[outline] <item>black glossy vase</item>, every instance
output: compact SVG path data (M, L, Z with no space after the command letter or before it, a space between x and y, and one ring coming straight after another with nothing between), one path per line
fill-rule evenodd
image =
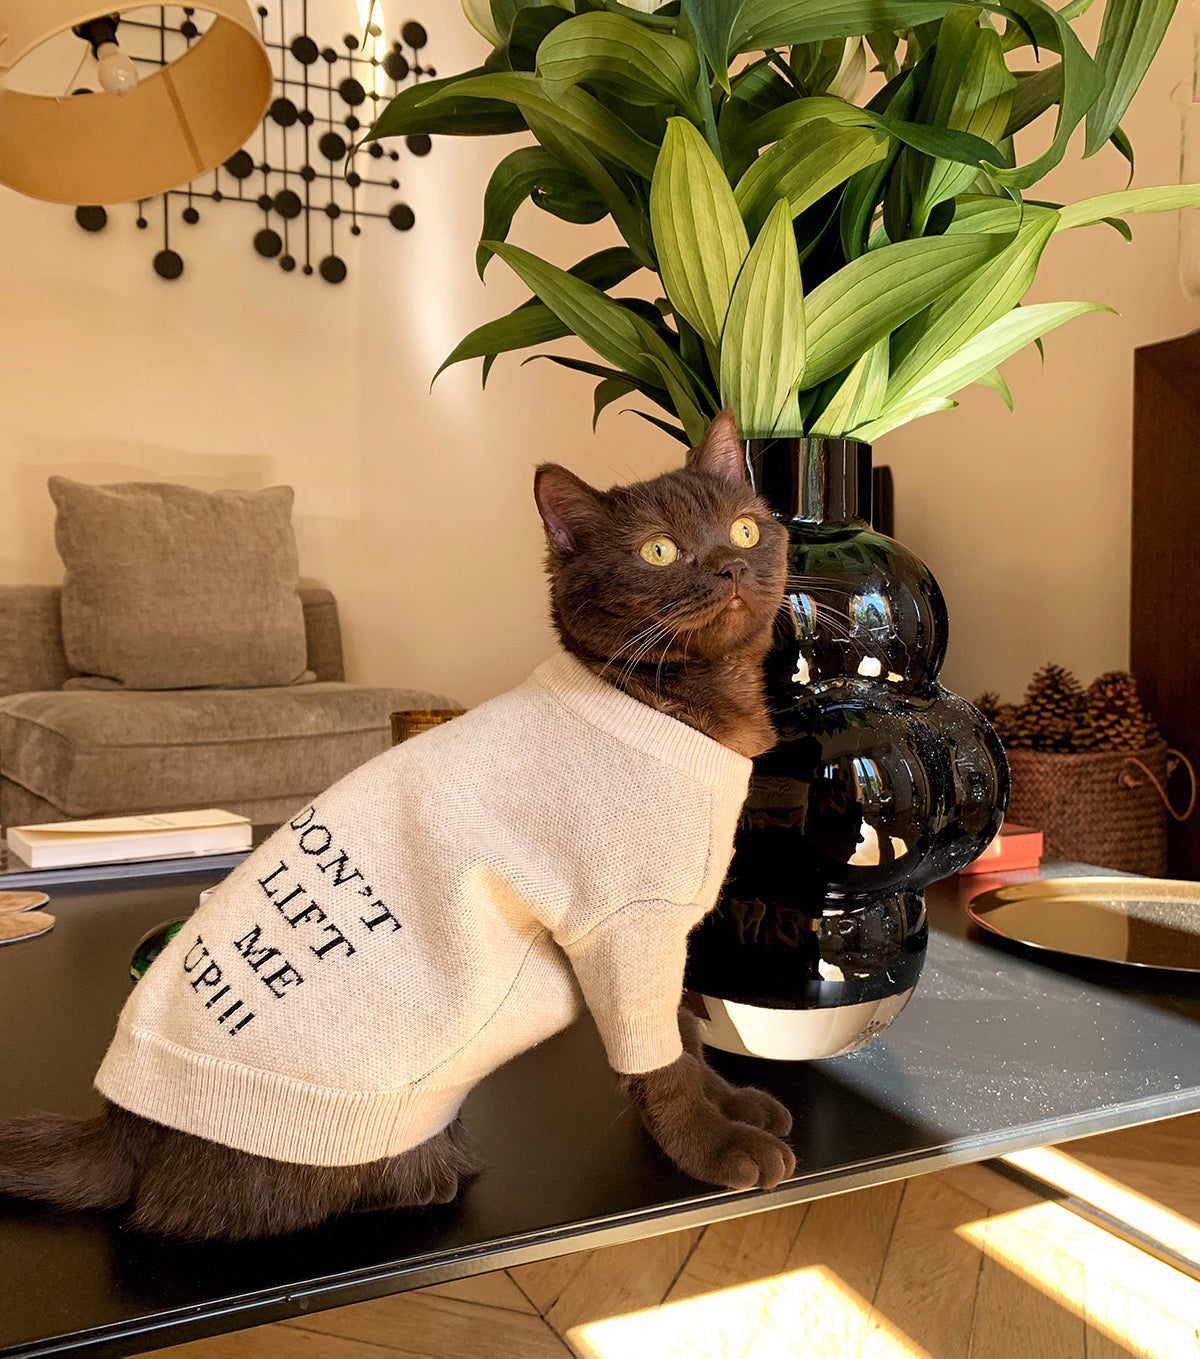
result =
M870 528L871 450L865 443L820 437L748 441L745 449L751 479L789 530L789 569L785 607L767 665L768 686L779 743L757 761L721 903L690 938L686 987L707 1044L730 1051L787 1060L827 1057L855 1050L896 1017L917 983L927 947L924 888L972 861L997 833L1008 797L1009 775L1002 745L981 713L938 683L949 631L943 595L929 570L906 548Z

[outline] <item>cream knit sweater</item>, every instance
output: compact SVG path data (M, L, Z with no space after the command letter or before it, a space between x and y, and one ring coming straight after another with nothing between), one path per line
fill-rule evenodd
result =
M425 1141L454 1119L467 1093L485 1074L574 1021L586 1000L616 1071L635 1074L671 1063L681 1051L677 1020L688 932L716 902L752 763L697 731L625 695L566 655L557 655L519 687L370 761L335 784L261 845L205 902L137 984L95 1080L110 1101L154 1121L258 1155L305 1164L354 1164L394 1155Z

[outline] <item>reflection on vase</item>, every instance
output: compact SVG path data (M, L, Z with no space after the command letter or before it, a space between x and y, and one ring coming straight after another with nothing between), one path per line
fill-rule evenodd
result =
M870 448L852 441L815 438L749 442L746 453L753 480L789 528L789 578L776 641L766 667L779 743L757 761L721 903L690 939L687 988L708 1042L728 1050L792 1059L835 1055L861 1045L898 1015L917 981L927 945L923 889L973 860L997 832L1008 796L1008 770L1002 747L982 715L936 680L946 652L948 628L944 599L931 573L909 550L869 528Z

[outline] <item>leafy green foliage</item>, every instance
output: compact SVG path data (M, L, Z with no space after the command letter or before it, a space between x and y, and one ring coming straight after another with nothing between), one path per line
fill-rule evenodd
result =
M477 268L497 254L530 288L527 303L466 335L441 367L479 357L485 378L498 355L575 336L602 362L561 354L537 355L595 379L594 416L635 392L662 413L642 416L691 444L723 403L734 405L745 437L813 432L871 440L908 421L954 405L954 395L970 384L986 385L1011 407L1012 396L996 365L1057 327L1101 306L1093 302L1023 303L1051 235L1103 223L1128 236L1125 214L1200 207L1200 185L1116 190L1072 204L1043 203L1025 194L1064 157L1074 131L1086 122L1085 156L1111 143L1133 170L1133 151L1119 123L1164 36L1177 0L1107 0L1098 48L1090 54L1073 28L1089 0L875 0L626 0L463 0L464 11L493 49L476 69L406 89L383 110L368 138L425 133L457 135L533 134L499 162L486 188ZM564 271L507 241L514 221L526 201L565 221L590 224L610 217L623 242ZM1037 143L1031 158L1018 162L1012 136L1025 129L1022 145ZM868 96L857 102L864 64L876 62ZM611 295L627 279L632 296Z

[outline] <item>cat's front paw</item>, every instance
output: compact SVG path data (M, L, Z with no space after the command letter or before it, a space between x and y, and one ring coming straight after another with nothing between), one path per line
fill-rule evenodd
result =
M715 1117L697 1140L698 1144L688 1149L691 1165L680 1162L681 1168L700 1180L732 1189L746 1190L754 1188L773 1189L795 1171L795 1156L787 1144L764 1130L723 1116L714 1109Z
M790 1133L793 1122L792 1114L782 1103L766 1092L753 1087L735 1087L721 1080L718 1088L708 1093L730 1119L762 1129L779 1137L785 1137Z

